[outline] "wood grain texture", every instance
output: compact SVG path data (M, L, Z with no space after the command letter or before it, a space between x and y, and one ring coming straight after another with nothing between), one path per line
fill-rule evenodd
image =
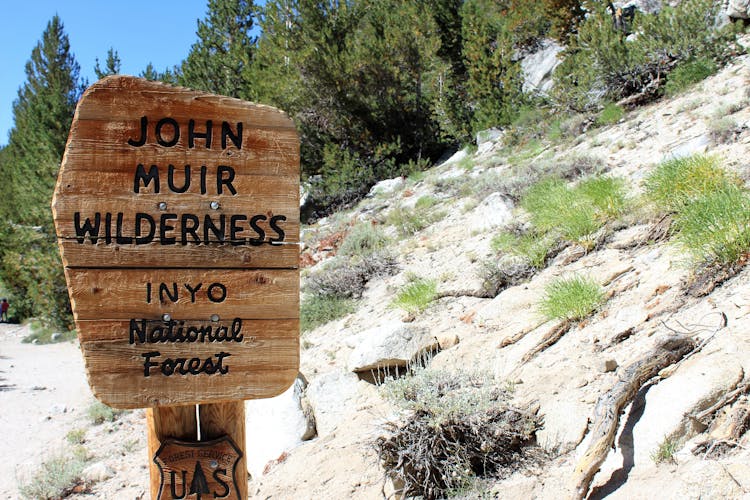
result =
M233 401L229 402L199 405L199 415L201 436L201 440L212 440L226 435L245 452L237 466L236 478L240 498L244 499L248 496L247 450L245 445L246 441L245 426L245 405L243 401Z
M667 337L661 341L641 358L618 372L619 380L613 387L599 398L595 407L591 425L589 446L576 465L571 481L571 498L581 500L587 497L591 482L612 449L620 419L620 415L624 408L633 400L640 389L648 380L655 376L663 369L678 362L695 348L695 344L688 336L676 335Z
M66 275L76 320L128 320L134 318L159 319L166 313L176 320L210 320L215 313L221 319L238 317L252 319L291 319L299 317L299 283L298 270L174 269L66 269ZM160 293L162 282L170 294L177 290L177 302L169 301L167 292ZM220 302L216 302L222 295L222 288L213 284L221 284L226 290L226 298ZM147 303L149 282L151 286L151 302ZM194 290L200 285L193 297L186 284Z
M150 408L146 409L147 432L150 480L150 497L155 500L158 496L160 481L160 470L152 459L165 439L197 440L197 422L195 405L179 406Z
M58 242L64 265L69 268L89 268L92 262L102 259L115 268L137 267L142 269L157 268L186 268L198 261L206 268L239 268L294 269L299 267L299 246L295 244L251 246L247 245L233 245L229 243L218 243L181 245L177 244L166 247L157 243L142 245L92 244L87 241L83 244L70 240Z
M126 76L112 76L101 80L87 89L77 107L52 203L56 231L90 384L98 398L115 407L130 408L268 397L283 391L292 383L299 367L299 139L292 121L282 112L270 107ZM230 342L218 337L199 342L154 336L132 342L133 320L146 335L151 335L167 313L175 323L206 335L207 330L237 319L242 321L242 342ZM224 217L224 229L203 231L205 220L221 226ZM138 224L141 241L132 241ZM98 213L101 226L93 228ZM88 231L81 225L88 218Z

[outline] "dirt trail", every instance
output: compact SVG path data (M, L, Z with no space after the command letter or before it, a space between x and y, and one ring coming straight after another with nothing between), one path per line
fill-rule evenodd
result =
M3 445L0 451L0 499L18 499L17 483L33 470L45 457L63 449L67 431L84 425L86 410L93 398L86 380L82 357L76 342L47 345L23 344L22 339L29 333L26 327L15 325L0 324L0 426L3 436Z

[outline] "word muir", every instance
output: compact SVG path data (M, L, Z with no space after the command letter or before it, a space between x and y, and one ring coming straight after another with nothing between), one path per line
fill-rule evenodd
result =
M75 319L91 388L98 398L113 407L130 408L203 403L269 397L284 391L297 376L299 360L299 141L291 119L276 109L125 76L110 76L89 87L78 104L53 199L53 215Z

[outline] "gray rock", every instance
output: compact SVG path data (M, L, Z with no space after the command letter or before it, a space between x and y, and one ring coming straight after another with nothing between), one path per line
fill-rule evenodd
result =
M726 11L728 17L739 19L750 19L750 0L730 0L727 2Z
M501 130L493 127L489 129L481 131L476 134L476 145L479 147L486 143L491 142L495 142L505 133Z
M671 376L648 391L645 398L645 408L642 416L633 428L633 450L635 465L652 465L651 453L667 438L683 442L703 429L696 429L690 416L693 412L698 412L710 406L722 395L734 388L744 376L742 366L732 357L719 352L706 356L696 356L688 360Z
M399 320L393 320L383 323L360 334L361 342L353 351L349 357L348 366L351 372L364 372L384 370L406 366L422 349L425 345L433 341L426 329L403 323Z
M86 467L82 472L83 479L87 482L99 482L104 481L114 476L115 472L108 466L102 462L97 462Z
M253 450L248 456L248 467L254 475L261 473L266 463L276 458L282 453L295 447L301 443L304 437L310 433L310 420L303 410L302 398L306 382L303 376L298 376L293 385L283 393L273 398L251 400L246 402L246 431L247 449Z
M673 149L666 158L669 159L674 159L687 157L695 154L704 153L711 143L711 139L706 135L701 135L683 143Z
M398 178L389 179L381 181L377 183L372 187L367 196L372 197L379 194L389 194L400 188L404 185L405 180L401 177L396 177Z
M313 410L318 436L323 437L330 434L348 413L355 411L358 392L359 379L354 373L335 371L323 375L311 381L306 392L307 398Z
M521 62L521 67L524 79L523 86L523 91L529 93L539 93L546 94L553 86L552 74L554 70L561 62L557 55L564 49L561 45L554 41L549 39L542 40L541 48L536 52L525 57Z
M603 360L600 364L599 369L600 372L605 373L612 372L616 370L618 366L618 364L616 360L610 358L610 359Z
M466 216L465 224L468 232L480 231L484 231L508 224L513 218L513 205L512 201L500 193L496 192L489 195L473 210Z
M631 1L619 2L613 2L614 8L626 8L630 6L635 6L638 11L648 14L653 14L657 13L661 10L662 6L662 0L629 0Z
M544 427L537 432L537 441L546 451L565 453L576 448L583 438L587 429L589 415L591 411L590 406L575 400L570 397L560 396L540 402L539 414L544 416Z
M54 332L56 333L52 333L51 338L52 341L56 341L60 339L62 337L62 333L58 332Z

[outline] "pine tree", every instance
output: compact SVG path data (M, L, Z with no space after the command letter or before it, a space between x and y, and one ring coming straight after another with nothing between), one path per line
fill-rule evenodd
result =
M59 327L71 324L70 308L56 242L50 207L52 195L75 107L84 87L79 77L79 66L70 50L70 44L59 16L54 16L47 26L40 41L33 50L25 69L27 80L19 90L13 106L14 124L0 164L4 181L0 230L0 277L11 294L15 314L21 316L36 315Z
M193 45L187 58L183 63L178 81L182 85L223 95L238 97L242 94L245 84L243 75L247 66L251 64L253 57L255 38L249 34L253 26L256 7L252 1L240 0L209 0L207 18L198 21L197 35L199 40Z
M107 53L107 57L104 69L100 68L99 58L96 58L95 67L95 73L98 79L100 79L106 76L119 74L121 67L121 60L117 51L112 48L110 48Z

